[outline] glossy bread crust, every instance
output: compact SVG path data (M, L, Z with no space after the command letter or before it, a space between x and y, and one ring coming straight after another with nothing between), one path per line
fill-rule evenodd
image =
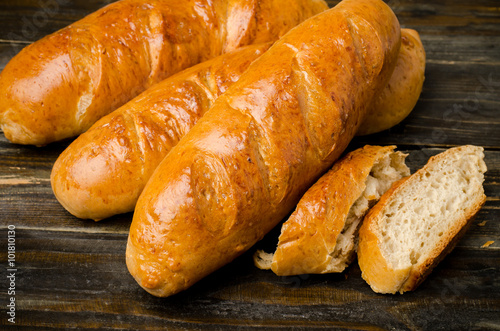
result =
M54 164L51 175L52 188L57 199L69 212L77 217L98 220L117 214L133 211L137 200L147 181L159 163L210 107L220 94L235 82L251 63L270 47L271 42L243 47L194 66L170 77L148 89L140 95L95 123L89 130L78 137L59 157Z
M60 203L75 217L99 220L121 213L133 211L138 197L155 168L175 145L208 109L219 95L235 82L252 61L262 54L272 43L265 43L241 48L183 71L155 85L110 114L102 118L87 131L79 136L60 156L54 165L51 176L53 190ZM415 60L414 52L422 50L416 44L404 42L407 36L417 34L407 29L402 29L402 43L395 69L388 84L381 93L376 102L371 104L367 116L371 119L376 116L377 120L370 121L365 120L357 133L372 133L386 128L406 114L400 112L391 117L389 111L405 110L401 107L402 91L413 90L414 81L408 77L420 77L416 73L424 64ZM405 94L407 100L414 103L419 96L419 92ZM402 80L396 84L395 78ZM402 72L408 70L407 76ZM382 123L385 117L387 122Z
M111 4L64 28L26 47L8 63L0 75L0 125L5 135L13 143L43 145L82 133L100 118L114 110L152 85L181 70L244 45L274 41L303 20L326 9L328 5L322 0L184 0L123 0Z
M168 296L183 290L235 258L252 246L291 211L307 188L339 157L355 134L372 100L387 83L395 65L400 43L400 26L394 14L386 4L379 0L345 0L334 8L313 17L290 31L250 66L237 82L218 98L211 109L171 151L155 171L138 200L130 230L126 255L128 269L142 287L155 296Z
M219 95L235 82L250 63L263 53L272 43L266 43L244 47L187 69L180 73L155 85L110 114L102 118L87 131L81 135L60 155L52 170L51 181L54 193L62 205L75 217L99 220L121 213L133 211L138 197L155 168L175 145L208 109ZM395 124L394 120L407 115L397 111L408 109L400 105L404 94L408 102L416 102L420 93L405 93L409 90L415 91L413 78L423 77L423 66L426 64L414 55L423 51L416 43L405 42L411 35L417 38L418 34L414 30L402 29L402 43L395 69L388 84L381 93L376 102L371 104L367 114L372 121L364 121L357 134L377 132Z
M401 29L401 46L396 65L389 82L373 103L357 133L358 136L376 133L386 130L398 124L406 118L414 108L420 96L425 78L425 66L426 56L424 48L417 31L412 29Z

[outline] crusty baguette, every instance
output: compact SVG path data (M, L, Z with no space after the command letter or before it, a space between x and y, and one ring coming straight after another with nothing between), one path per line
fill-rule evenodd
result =
M59 157L52 170L51 179L53 190L57 198L69 212L77 217L98 220L120 213L133 211L139 195L155 168L171 149L208 109L215 99L231 85L254 59L258 57L270 44L246 47L205 62L187 70L153 86L134 99L100 120L87 131L78 137ZM414 71L421 66L421 62L412 55L420 47L404 41L410 35L416 34L413 30L401 29L402 43L397 62L397 66L389 83L381 94L388 101L372 103L367 114L378 113L383 117L388 108L398 110L400 103L400 90L412 90L413 79L401 78L400 85L394 82L394 74L400 78L402 70ZM418 94L408 94L409 99L418 98ZM381 124L375 121L375 132Z
M358 261L364 278L374 291L381 293L394 293L414 290L441 260L454 246L464 232L473 216L479 211L486 199L483 188L484 173L487 169L484 160L483 148L474 146L462 146L450 149L431 158L425 166L412 175L395 184L369 212L363 221L359 234Z
M378 96L357 132L358 136L376 133L390 128L398 124L408 116L414 108L420 96L425 78L425 64L426 58L425 51L417 31L410 29L402 29L401 34L402 41L399 55L394 71L388 84L382 92Z
M8 63L0 75L0 126L9 140L15 143L41 145L77 135L86 130L98 119L122 105L150 86L185 68L245 45L276 40L288 30L305 19L328 8L324 0L123 0L111 4L64 28L26 47Z
M96 122L89 130L81 135L59 156L52 169L51 182L54 194L62 205L72 214L78 217L99 220L113 215L132 211L141 192L157 165L210 107L218 96L237 80L253 60L257 58L270 47L271 43L243 47L187 69L153 86L129 102Z
M292 210L305 190L339 157L355 134L373 98L387 83L394 68L400 45L400 27L396 16L382 0L344 0L334 8L317 15L291 30L252 64L236 83L217 99L212 107L170 152L157 168L144 189L138 201L129 233L126 255L128 270L144 289L156 296L168 296L183 290L240 255L258 241Z
M342 272L352 261L357 245L357 232L361 221L368 210L392 185L396 181L411 174L404 162L406 154L394 151L395 146L372 146L368 145L349 153L340 160L307 191L288 220L283 224L276 251L273 255L258 250L254 256L255 265L262 269L271 269L276 274L281 276L302 274Z

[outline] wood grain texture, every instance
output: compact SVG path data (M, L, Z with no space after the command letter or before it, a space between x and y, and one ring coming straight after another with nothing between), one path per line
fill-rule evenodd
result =
M484 146L488 170L484 184L487 201L467 233L454 250L415 292L393 296L375 294L362 279L356 262L340 275L308 275L281 277L254 267L251 256L256 248L274 250L280 227L270 233L250 251L186 291L170 298L156 298L141 290L126 270L124 253L131 214L119 215L99 223L75 219L59 205L51 191L49 177L52 165L69 141L38 148L11 144L0 134L0 299L0 330L87 329L196 330L314 329L411 330L472 330L500 328L500 19L500 4L496 0L451 1L388 0L404 27L415 28L420 32L427 55L426 79L422 95L413 113L398 126L379 134L357 138L350 144L349 151L365 144L397 144L399 150L409 152L408 163L412 171L422 166L428 158L452 146L471 144ZM24 46L82 17L108 2L104 0L8 0L0 2L0 69ZM16 225L16 325L9 323L6 306L11 296L7 294L7 225ZM481 248L487 241L495 241L489 247ZM331 7L338 1L329 1Z

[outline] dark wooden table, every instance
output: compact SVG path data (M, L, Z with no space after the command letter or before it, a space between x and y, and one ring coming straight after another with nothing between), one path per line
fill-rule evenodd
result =
M500 2L493 0L448 0L444 1L388 0L404 27L416 28L420 33L427 53L426 81L420 100L413 112L404 122L387 132L354 140L349 149L366 144L397 144L399 149L411 153L408 162L413 171L423 165L430 156L452 146L470 144L484 146L488 169L484 186L488 199L469 231L456 248L415 292L395 296L375 294L361 278L357 262L341 275L309 275L282 277L254 268L251 258L254 249L178 296L162 299L151 296L139 288L126 269L124 255L131 214L121 215L99 223L75 219L59 205L51 191L49 177L53 163L69 142L57 143L41 148L10 144L0 133L0 329L145 329L193 329L214 330L237 329L330 329L334 328L415 330L500 329L500 6ZM0 69L24 46L78 19L109 2L104 0L0 0ZM15 227L15 272L8 271L8 226ZM278 229L255 246L272 249L276 242ZM8 322L11 298L15 299L15 324ZM9 294L11 279L16 291ZM492 240L491 246L482 246Z

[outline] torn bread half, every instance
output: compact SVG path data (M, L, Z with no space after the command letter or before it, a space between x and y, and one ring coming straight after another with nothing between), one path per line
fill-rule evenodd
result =
M340 160L305 193L290 218L283 224L276 252L272 254L259 250L254 254L255 265L262 269L270 269L278 275L293 275L309 273L325 273L342 272L353 259L357 243L357 231L361 220L367 211L393 183L411 173L404 162L406 154L394 151L395 146L371 146L367 145L348 154Z
M483 148L474 146L463 146L450 149L432 157L424 167L408 177L395 184L366 215L359 233L358 260L362 276L376 293L394 293L414 290L427 276L431 271L454 246L466 229L466 226L484 203L486 198L483 188L484 174L487 168L484 162Z

